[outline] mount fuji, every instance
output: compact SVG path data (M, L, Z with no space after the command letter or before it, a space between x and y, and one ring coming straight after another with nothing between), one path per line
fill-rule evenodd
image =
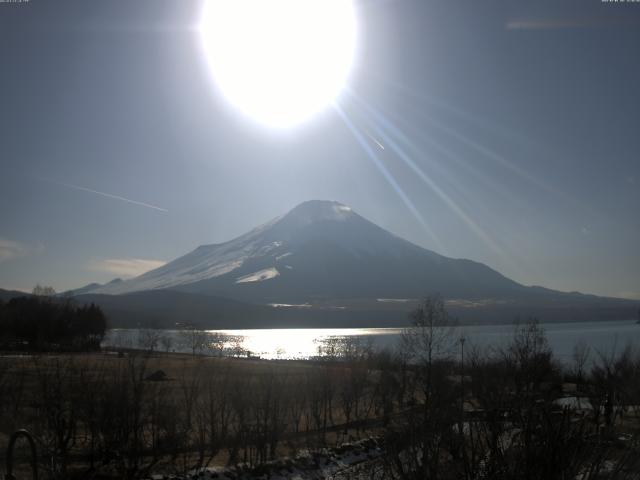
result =
M349 207L338 202L313 200L299 205L286 214L225 243L201 246L161 267L129 280L114 282L84 291L78 297L111 305L130 302L133 295L160 298L166 303L171 295L215 298L234 303L240 313L243 305L251 305L251 313L266 318L264 307L286 317L294 309L296 318L327 318L335 316L346 322L358 316L388 319L390 324L397 324L401 317L405 322L407 310L425 295L437 292L443 296L454 313L470 321L511 321L515 315L535 314L545 320L559 319L574 320L601 315L619 317L620 313L611 314L611 309L632 309L633 302L525 286L507 278L484 264L465 259L449 258L418 246L387 231L362 217ZM314 320L312 324L321 326L326 323Z
M521 294L526 288L482 264L467 260L451 259L417 246L381 228L357 214L349 207L337 202L321 201L308 201L296 207L288 213L226 243L200 246L190 253L136 278L97 288L93 293L120 294L146 290L169 289L197 293L223 295L239 299L266 302L283 302L343 298L419 298L428 291L437 291L446 297L479 298Z

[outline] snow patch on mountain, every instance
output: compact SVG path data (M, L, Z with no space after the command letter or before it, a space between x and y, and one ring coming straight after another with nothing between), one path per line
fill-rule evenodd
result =
M119 294L137 291L171 288L214 278L230 273L242 266L248 258L267 254L280 246L279 242L269 242L265 244L261 237L262 233L270 227L273 222L270 222L226 243L200 246L191 252L157 269L153 270L133 279L122 282L116 285L106 285L92 292L103 294Z
M351 208L338 202L332 201L327 201L312 200L303 203L297 206L282 218L286 223L288 228L299 228L319 222L344 222L352 218L356 215Z
M244 283L259 282L271 279L276 277L280 275L279 271L275 268L271 268L265 269L255 272L251 274L240 277L236 280L236 283Z
M312 308L312 305L308 303L300 304L296 304L276 303L271 303L267 305L276 308Z
M416 299L395 298L376 298L377 302L384 303L404 303L416 301Z

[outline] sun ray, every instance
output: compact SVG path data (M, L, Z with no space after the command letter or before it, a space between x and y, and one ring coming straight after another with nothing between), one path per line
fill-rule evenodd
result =
M502 253L501 249L497 246L495 242L459 205L430 178L404 150L377 125L372 125L375 131L399 158L435 193L467 226L471 230L492 250L496 253Z
M492 192L500 194L505 200L514 201L519 201L500 184L471 163L465 161L424 131L417 131L412 125L408 124L401 118L395 118L396 121L402 123L403 129L393 123L388 114L382 112L350 90L351 97L393 135L402 144L413 151L415 155L421 155L425 150L416 145L416 142L408 137L405 131L412 132L412 136L427 144L431 148L436 151L450 162L454 163L468 174L488 187ZM426 157L434 167L438 169L441 174L447 178L449 182L461 196L464 196L464 189L456 187L456 182L450 171L444 169L441 162L436 162ZM476 204L478 202L470 201L470 203Z
M412 214L419 222L431 237L440 252L444 252L444 246L430 226L427 223L415 205L407 195L367 141L364 136L336 101L334 107L338 114L363 150L382 175Z
M360 115L374 132L389 148L395 154L441 199L454 214L458 216L467 227L484 242L491 251L500 255L513 271L523 274L523 269L513 261L517 256L505 246L500 244L483 228L473 218L452 195L445 191L444 186L440 185L424 171L400 143L413 152L413 154L425 159L425 156L409 137L384 114L364 100L358 97L358 104L366 110ZM431 165L439 170L443 176L449 180L450 185L459 195L460 191L452 182L451 173L445 170L439 162L430 161ZM525 270L530 271L529 265L525 265ZM474 206L478 207L478 202L474 202ZM348 92L353 96L353 92Z

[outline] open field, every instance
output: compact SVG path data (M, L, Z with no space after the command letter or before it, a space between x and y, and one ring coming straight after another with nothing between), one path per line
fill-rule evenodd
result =
M345 364L322 365L305 362L274 362L246 359L204 357L179 354L148 355L132 351L121 355L111 352L89 354L29 355L8 355L0 358L3 403L1 422L0 445L6 445L9 434L20 428L26 428L38 437L38 446L42 457L56 456L61 460L61 467L69 476L81 463L95 469L103 467L117 477L134 470L139 474L152 468L164 471L182 471L194 466L234 463L240 461L257 464L275 456L290 455L303 448L333 445L358 437L365 429L370 432L376 427L364 421L373 419L371 396L358 412L344 412L340 407L335 389L339 382L345 382L351 370ZM364 395L357 400L364 404Z

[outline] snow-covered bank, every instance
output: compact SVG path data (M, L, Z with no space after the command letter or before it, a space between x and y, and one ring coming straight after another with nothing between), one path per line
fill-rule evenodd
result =
M267 480L317 480L329 478L339 478L344 474L349 473L349 478L353 478L353 470L381 457L382 453L381 445L377 439L366 439L355 443L345 444L333 449L324 449L318 452L304 452L293 458L279 459L257 467L251 467L244 465L239 465L231 467L214 467L191 472L186 475L168 475L156 474L149 477L153 480Z

